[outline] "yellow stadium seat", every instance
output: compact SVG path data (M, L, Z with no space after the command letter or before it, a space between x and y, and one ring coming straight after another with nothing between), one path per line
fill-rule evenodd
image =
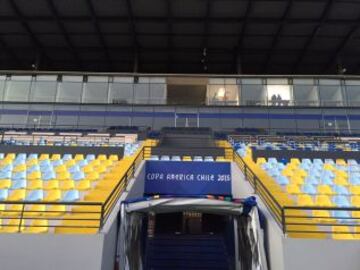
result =
M102 165L106 167L111 166L113 163L113 161L109 159L102 161Z
M32 159L27 161L26 164L28 167L32 167L33 165L37 165L38 164L38 160L34 158Z
M31 173L27 175L27 179L30 180L37 180L41 179L41 172L39 171L35 171L31 172Z
M22 204L15 204L11 205L7 205L6 210L4 212L3 216L11 217L16 216L18 217L21 216L21 212L23 211L24 207L24 205Z
M106 167L104 166L99 165L101 166L97 166L93 169L97 172L100 173L106 172Z
M59 154L54 154L51 156L51 160L60 160L61 159L61 155Z
M39 160L45 160L50 158L49 154L41 154L39 158Z
M286 170L285 168L282 172L282 175L286 176L290 178L290 177L294 176L294 171L291 169L286 168Z
M325 207L332 207L333 205L333 204L329 196L325 195L317 195L315 199L315 204L316 206Z
M59 181L57 180L51 180L49 181L45 181L43 185L43 189L47 190L58 189L59 187Z
M64 165L60 165L55 168L55 172L58 173L67 172L67 167Z
M99 173L94 171L93 172L87 173L85 179L85 180L94 181L99 179Z
M360 196L352 196L351 198L351 202L354 207L360 207Z
M16 166L13 171L16 172L18 172L25 171L27 167L26 164L20 164Z
M92 167L96 166L101 165L101 161L97 159L93 160L87 165L94 166Z
M72 159L67 160L64 164L68 167L71 167L75 165L76 165L76 161Z
M83 181L78 181L75 187L76 187L77 190L87 190L91 188L91 184L90 181L86 180L81 180Z
M16 190L12 191L7 199L7 201L21 201L25 199L26 195L26 191L23 189L19 190Z
M101 161L103 161L107 159L107 156L103 154L99 154L101 155L98 155L97 159Z
M293 184L301 185L304 184L304 178L295 174L290 178L290 182Z
M109 158L110 160L114 161L118 161L118 155L110 155Z
M24 216L27 217L39 216L43 214L46 210L46 208L45 204L36 204L32 205L26 209L26 212L24 212Z
M36 189L42 189L43 187L43 181L39 180L30 180L32 181L28 181L27 184L27 189L33 190Z
M331 195L335 194L331 187L328 185L319 185L317 188L317 190L318 194L323 195Z
M345 160L343 159L337 159L336 162L336 164L342 166L346 166L347 164Z
M302 195L298 195L297 200L297 204L300 206L314 206L314 204L313 200L311 196L307 194L300 194Z
M325 223L329 222L333 222L333 219L331 218L330 211L326 210L313 210L312 213L313 217L318 219L319 222L323 222Z
M0 233L18 233L20 228L21 231L21 227L19 228L20 222L20 219L11 219L6 223L8 224L4 224L4 221L1 228L0 229Z
M344 178L348 178L348 174L344 171L338 170L335 172L335 176L338 177Z
M336 177L334 180L334 184L339 185L347 185L349 184L347 180L343 177Z
M326 163L323 165L323 168L326 170L334 170L335 168L332 164Z
M84 201L87 202L103 202L107 198L109 194L108 193L101 190L94 189L94 190L89 191L84 197Z
M49 202L53 202L58 201L62 198L61 197L62 194L60 190L52 190L48 191L43 201Z
M7 189L11 187L12 183L13 182L9 179L4 179L0 180L0 189Z
M333 235L332 233L332 238L336 240L353 240L355 239L353 234L350 230L348 226L333 226L332 229Z
M286 189L289 194L297 194L301 193L299 186L296 184L291 184L287 186Z
M64 180L69 180L71 176L71 174L67 171L61 171L63 172L58 172L56 178L57 176L57 180L66 181Z
M60 189L63 190L70 190L75 188L75 185L73 180L67 180L65 181L61 181L60 184Z
M5 159L10 160L12 160L16 158L16 154L14 153L8 153L5 158Z
M349 189L350 193L354 195L360 195L360 186L350 186Z
M300 164L300 160L297 158L291 158L290 163L292 164L299 165Z
M48 220L44 219L40 219L42 220L33 220L29 226L24 226L21 231L24 233L46 233L49 231L49 227Z
M83 160L84 159L84 155L82 154L76 154L74 159L77 161Z
M92 172L94 169L92 165L87 165L83 167L83 172L86 173Z
M192 160L191 156L183 156L182 160L185 161L192 161Z
M65 214L66 214L67 208L66 210L66 205L60 204L58 205L49 205L46 210L46 211L43 215L47 217L56 217L61 216Z

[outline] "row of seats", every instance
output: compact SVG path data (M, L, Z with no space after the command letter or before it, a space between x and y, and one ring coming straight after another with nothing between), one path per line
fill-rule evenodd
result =
M149 160L156 161L185 161L204 162L212 162L216 161L220 162L223 161L227 161L224 156L219 156L215 157L209 156L201 157L203 156L193 156L195 157L189 156L170 156L166 155L160 156L160 157L156 155L152 155L149 159Z

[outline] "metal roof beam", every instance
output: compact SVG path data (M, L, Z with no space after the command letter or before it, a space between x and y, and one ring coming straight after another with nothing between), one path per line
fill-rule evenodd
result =
M134 59L134 66L133 70L134 72L138 72L139 64L139 54L140 54L139 50L140 48L136 32L136 28L134 15L133 11L132 4L131 0L125 0L125 3L128 15L128 21L130 24L131 30L132 42L134 50L133 57L134 55L133 61Z
M328 16L331 10L334 0L328 0L325 6L321 15L320 20L314 28L311 34L307 39L303 48L301 52L298 56L296 61L293 67L292 73L296 73L303 59L312 43L314 39L318 34L321 28L321 27L327 19Z
M90 11L93 24L97 33L99 40L105 55L106 59L108 62L109 69L112 70L113 68L113 66L111 58L103 33L102 33L95 9L91 1L92 0L86 0L87 5Z

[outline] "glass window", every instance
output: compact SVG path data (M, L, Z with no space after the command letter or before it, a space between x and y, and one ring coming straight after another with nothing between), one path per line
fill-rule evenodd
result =
M0 76L0 100L3 101L5 88L6 80L6 76Z
M59 87L58 95L57 100L59 102L66 102L79 103L81 102L81 98L83 85L83 77L81 76L63 76L62 81L62 82Z
M5 96L5 101L28 101L29 97L30 87L31 89L32 76L12 76L10 80L8 81L6 85Z
M360 106L360 80L347 80L345 83L346 87L345 85L347 100L347 104L350 106Z
M292 96L290 87L289 85L275 84L273 85L267 85L267 90L268 104L274 106L288 106L292 100Z
M166 84L162 83L150 83L150 94L149 92L150 98L149 103L152 104L166 104L167 91L166 90Z
M133 94L134 90L133 83L133 77L115 77L113 78L113 82L114 83L110 84L110 88L109 99L110 103L123 104L131 104L133 101Z
M35 102L54 102L56 97L57 83L57 76L55 75L47 76L49 75L40 75L35 78L35 79L32 85L30 97L30 101Z
M261 79L242 79L241 82L241 89L242 97L241 101L242 105L266 105L267 103L267 95L263 84Z
M342 106L343 104L342 92L340 82L339 80L319 80L319 89L321 105L326 106Z
M108 77L93 76L89 76L87 81L84 85L84 91L83 102L86 103L107 103L108 101L108 90L109 86L108 81Z
M140 77L138 83L137 83L134 84L134 104L147 104L149 103L150 93L150 89L149 78L145 77Z
M207 104L210 105L239 105L239 90L238 85L234 84L235 85L219 84L209 84L207 88Z
M318 106L319 104L318 88L315 84L313 79L294 79L293 82L293 87L294 105L299 106Z

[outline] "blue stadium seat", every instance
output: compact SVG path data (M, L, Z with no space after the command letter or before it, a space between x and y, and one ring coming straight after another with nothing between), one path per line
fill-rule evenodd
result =
M333 202L337 205L335 206L342 207L350 207L351 205L347 198L346 197L341 195L338 195L333 197Z
M30 201L33 202L38 201L42 201L44 197L44 194L42 190L34 190L30 192L29 193L27 197L26 196L26 201Z
M9 193L7 189L1 189L0 192L0 199L1 201L5 201L8 197Z
M22 189L26 188L27 184L26 180L16 180L12 181L12 184L11 189Z
M316 189L313 185L309 184L305 184L302 189L303 192L310 195L314 195L317 194L317 190Z
M76 201L80 199L80 194L78 190L70 190L65 193L63 198L62 201L67 202L72 202Z

